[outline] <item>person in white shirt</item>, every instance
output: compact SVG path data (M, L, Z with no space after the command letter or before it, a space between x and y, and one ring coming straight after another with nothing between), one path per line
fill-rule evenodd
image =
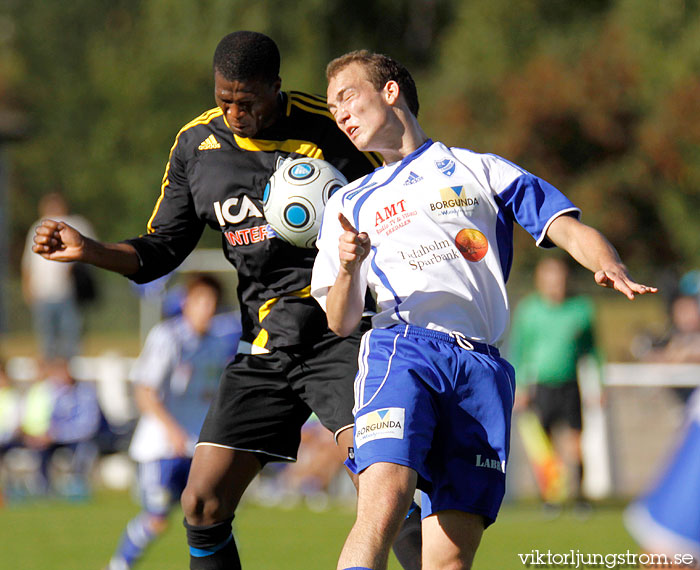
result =
M371 330L363 337L355 386L354 456L347 463L359 473L358 516L340 555L338 569L385 569L389 547L410 505L416 487L422 490L423 568L470 568L484 528L495 520L504 492L514 388L514 371L497 351L508 326L509 306L505 286L512 260L512 227L514 220L526 229L541 247L560 246L594 273L598 285L615 288L630 298L657 290L632 281L613 246L596 230L578 221L579 210L552 185L499 157L447 146L429 139L417 121L418 99L414 81L403 66L387 56L359 50L332 61L327 68L329 108L337 124L359 150L381 152L386 165L335 193L326 205L310 291L326 311L330 328L341 336L349 334L361 319L367 287L376 297L378 309Z
M82 331L82 317L76 294L73 272L73 264L57 264L34 254L32 249L35 230L43 218L51 217L71 225L87 236L94 237L95 233L90 223L81 216L70 214L66 199L60 193L52 192L42 197L39 203L39 211L40 219L33 224L28 233L22 259L22 288L24 299L31 310L34 328L42 358L47 361L59 358L69 359L79 354Z
M156 325L149 334L142 352L130 372L130 379L134 382L136 403L142 415L135 430L129 450L131 458L138 463L142 511L128 523L117 549L108 566L108 570L121 570L131 568L152 541L165 530L169 513L178 503L186 483L196 442L202 425L225 365L235 355L240 335L240 324L233 328L217 326L217 318L232 318L231 314L215 315L221 295L221 284L209 275L195 275L188 281L181 314Z

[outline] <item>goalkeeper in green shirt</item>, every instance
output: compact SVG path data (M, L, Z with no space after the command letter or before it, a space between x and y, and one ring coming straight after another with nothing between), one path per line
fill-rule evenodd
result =
M583 469L581 447L581 435L582 423L581 400L577 376L577 365L580 358L588 353L597 356L594 338L594 325L595 315L593 303L587 297L567 296L568 269L564 261L556 258L546 258L537 265L535 272L536 291L523 299L515 310L511 334L511 361L515 366L519 391L516 401L516 409L531 408L536 414L550 440L555 429L561 429L560 448L563 461L572 467L576 505L586 505L582 492Z

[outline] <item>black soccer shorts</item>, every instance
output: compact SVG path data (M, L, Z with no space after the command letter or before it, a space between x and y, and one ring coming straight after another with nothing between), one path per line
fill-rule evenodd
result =
M364 319L360 328L347 338L340 338L329 331L318 343L300 348L275 350L268 354L254 355L238 355L223 373L217 393L211 405L200 434L199 444L209 444L256 453L259 460L264 464L270 461L295 461L299 445L301 428L312 412L316 414L323 425L336 435L342 430L353 426L354 380L357 370L357 358L361 336L370 326Z
M557 424L565 425L580 432L582 428L582 421L581 398L578 383L575 379L559 384L552 385L544 384L536 384L534 389L533 408L537 414L546 432L550 433Z

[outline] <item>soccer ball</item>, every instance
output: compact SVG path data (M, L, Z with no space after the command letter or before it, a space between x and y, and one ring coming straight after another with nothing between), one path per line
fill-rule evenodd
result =
M324 207L331 195L338 189L347 184L346 177L330 164L320 159L310 158L300 158L283 163L281 167L273 173L264 191L263 200L263 207L265 218L278 237L298 247L309 248L314 246L320 226Z

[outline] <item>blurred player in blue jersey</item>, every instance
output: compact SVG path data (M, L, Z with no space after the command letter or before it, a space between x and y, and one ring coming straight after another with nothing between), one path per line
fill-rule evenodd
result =
M428 138L417 121L418 99L414 81L404 67L386 56L360 51L332 60L327 69L329 106L338 126L360 150L381 152L386 164L334 194L326 208L310 290L327 312L329 327L341 336L352 332L361 318L367 287L375 294L378 308L371 330L363 336L355 385L354 453L348 462L359 474L358 514L340 557L338 569L386 569L389 547L409 507L416 487L422 490L423 568L469 568L485 527L494 521L503 498L509 445L510 419L515 386L512 367L500 357L498 347L507 329L509 308L505 286L511 264L513 221L523 226L541 247L560 246L595 274L597 284L614 288L631 298L657 289L633 282L615 250L599 232L579 222L579 210L553 186L501 158L446 146Z
M627 508L625 514L625 523L628 530L646 552L666 555L671 561L675 555L693 555L695 565L688 565L689 568L700 568L700 388L692 388L685 409L685 420L673 450L661 463L661 468L650 488ZM700 305L697 296L679 295L671 303L672 332L665 346L645 354L645 360L653 362L684 364L700 363ZM685 389L677 388L681 395Z
M696 388L686 406L686 418L677 443L671 457L663 463L663 467L651 488L641 497L632 503L625 511L625 524L629 532L648 553L666 555L671 562L678 555L692 556L695 562L686 566L690 568L700 568L700 388Z
M181 314L156 325L149 334L144 347L129 375L135 386L135 397L141 416L130 445L130 456L137 462L142 511L128 523L119 545L108 566L109 570L129 569L140 558L148 545L166 529L169 512L178 504L187 479L195 444L203 421L218 385L219 378L227 362L235 353L240 330L219 335L215 320L227 316L215 315L222 291L219 281L209 275L195 275L188 281Z

